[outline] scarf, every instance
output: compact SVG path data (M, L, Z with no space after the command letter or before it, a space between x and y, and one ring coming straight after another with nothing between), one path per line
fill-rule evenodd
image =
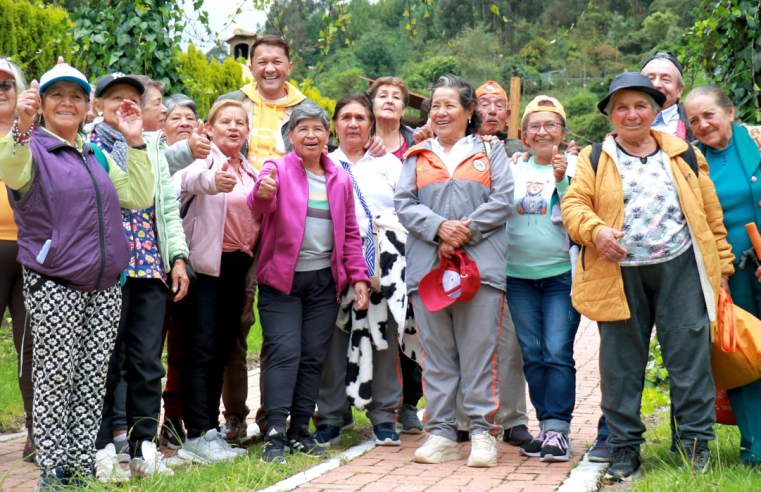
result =
M125 138L122 133L114 129L107 122L102 122L95 126L92 139L97 145L101 141L99 146L108 152L122 171L127 172L127 152L128 146Z

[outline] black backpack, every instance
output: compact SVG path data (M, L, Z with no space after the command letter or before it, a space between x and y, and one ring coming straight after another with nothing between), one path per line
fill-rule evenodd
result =
M694 147L688 144L688 149L683 152L679 155L689 166L697 176L699 171L699 169L695 152ZM592 143L592 151L590 157L590 163L595 174L596 174L603 148L601 143Z

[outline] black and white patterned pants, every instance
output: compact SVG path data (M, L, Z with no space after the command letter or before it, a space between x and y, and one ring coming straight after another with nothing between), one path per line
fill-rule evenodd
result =
M26 309L30 316L33 339L33 421L38 463L43 475L59 467L67 476L91 474L94 463L95 441L101 421L108 365L114 345L121 308L121 291L118 284L102 291L86 292L71 290L24 267L23 289Z

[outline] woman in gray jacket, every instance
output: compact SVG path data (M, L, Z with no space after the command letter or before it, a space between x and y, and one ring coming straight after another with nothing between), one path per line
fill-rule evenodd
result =
M432 434L425 444L415 452L415 462L438 463L462 458L456 442L456 397L461 384L465 413L470 420L471 452L467 465L477 467L493 467L497 465L496 436L501 433L500 426L493 421L499 406L499 385L497 361L498 338L504 310L506 251L505 225L513 210L513 181L503 147L498 141L487 145L475 134L481 123L473 87L462 78L450 75L439 78L432 91L431 124L436 137L413 147L407 154L395 196L395 206L401 223L409 232L406 248L407 267L406 282L412 301L423 351L423 377L426 394L426 430ZM471 300L459 299L460 290L449 289L441 296L446 302L436 307L424 304L430 292L420 286L422 278L437 266L437 259L443 261L454 256L475 262L470 277L478 273L480 280ZM466 277L454 276L456 280L466 282ZM435 282L441 286L442 279L440 275Z

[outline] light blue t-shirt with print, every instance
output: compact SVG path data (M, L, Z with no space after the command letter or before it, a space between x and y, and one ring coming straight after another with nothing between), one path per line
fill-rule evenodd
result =
M508 253L506 274L511 277L527 279L538 279L556 276L572 270L569 254L563 247L563 236L558 226L551 222L551 207L553 195L557 189L558 199L562 199L570 182L568 176L572 176L576 157L566 155L569 161L565 179L557 184L552 165L539 165L535 163L533 155L527 162L521 159L510 165L515 183L514 199L515 213L507 222Z

